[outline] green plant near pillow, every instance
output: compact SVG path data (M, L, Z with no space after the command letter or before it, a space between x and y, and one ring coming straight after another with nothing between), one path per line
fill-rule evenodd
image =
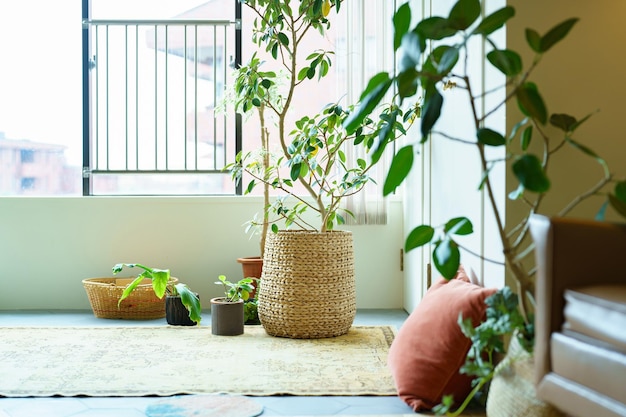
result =
M528 351L532 351L532 340L528 340L524 335L534 334L533 324L526 323L518 307L518 296L509 287L505 287L485 299L486 309L486 318L477 327L472 319L459 314L458 323L464 335L471 340L471 346L467 354L465 364L460 368L460 372L473 377L472 390L466 397L463 403L453 413L452 410L455 400L452 395L444 395L441 403L432 409L437 414L445 414L451 417L458 416L493 378L497 362L496 354L502 354L506 352L503 339L510 335L517 337L522 347Z
M114 275L122 271L124 267L131 268L139 268L143 270L126 288L123 292L118 301L118 305L131 294L144 279L151 279L154 292L158 298L162 298L166 293L171 296L180 296L182 304L189 312L189 318L194 322L199 323L201 320L201 304L198 297L186 284L180 283L173 285L169 284L170 278L170 270L153 268L137 263L120 263L113 266L112 270Z

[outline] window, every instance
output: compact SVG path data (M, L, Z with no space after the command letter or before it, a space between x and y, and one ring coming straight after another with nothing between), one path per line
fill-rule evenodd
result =
M229 84L230 66L238 57L235 39L235 7L240 0L74 0L69 1L27 0L0 6L0 37L19 41L0 44L0 53L7 58L0 71L0 156L12 163L0 164L0 195L17 194L21 178L14 168L21 161L40 166L37 183L65 184L61 187L37 187L37 195L124 194L235 194L235 185L221 167L233 159L239 146L254 148L256 132L253 118L242 127L243 144L237 144L234 113L216 114L215 108ZM348 105L360 92L362 85L355 86L352 99L345 98L346 76L353 84L356 73L338 57L322 87L304 93L297 110L302 114L316 114L328 101L343 100ZM351 30L344 20L350 10L343 9L335 26L342 29L327 33L323 47L345 49L347 55L353 56L347 35ZM256 48L251 42L252 12L242 5L242 34L241 59L245 62ZM58 169L46 169L40 148L55 147L54 162ZM370 10L389 9L390 0L370 0L378 5ZM368 33L367 47L374 51L373 42L382 38ZM80 33L83 21L83 33L90 33L83 52ZM37 155L26 156L30 149L35 149ZM85 58L85 81L83 77L83 54ZM83 113L83 101L89 106Z
M0 195L22 195L24 185L29 189L29 195L79 195L81 191L80 184L80 171L82 151L81 136L81 96L80 1L25 0L18 2L0 2L0 52L2 59L0 70L0 182ZM44 155L49 148L57 150L64 172L50 169ZM72 181L64 181L64 187L39 187L39 181L51 184L60 183L60 176L71 172ZM30 178L38 178L34 185Z
M21 188L23 191L30 190L34 190L35 188L35 182L36 182L35 178L31 177L25 177L21 179Z
M21 149L20 152L20 157L21 163L33 163L35 160L34 156L35 154L33 150L31 149Z
M230 71L229 66L236 57L235 26L234 18L236 1L228 0L178 1L175 9L169 0L154 1L132 0L133 8L120 7L119 1L91 0L83 22L83 30L88 37L83 78L88 97L84 119L89 127L85 132L86 159L83 166L84 189L86 194L234 194L234 184L223 168L236 154L234 111L218 114L215 107L222 100Z

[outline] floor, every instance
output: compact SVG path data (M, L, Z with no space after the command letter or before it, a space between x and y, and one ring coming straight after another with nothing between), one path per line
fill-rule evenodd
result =
M108 397L104 398L90 397L4 398L0 397L0 417L138 417L145 416L144 411L147 406L163 398L157 397ZM417 415L397 397L372 396L342 397L337 396L325 397L269 396L271 397L250 397L264 406L263 416L327 416L332 415L357 416L381 416ZM91 311L24 311L14 312L0 311L0 328L4 326L65 326L132 325L155 325L153 320L143 321L107 320L95 318ZM408 315L402 310L358 310L354 325L393 325L399 329ZM211 323L208 311L203 316L203 322ZM485 416L480 414L463 414L463 416Z

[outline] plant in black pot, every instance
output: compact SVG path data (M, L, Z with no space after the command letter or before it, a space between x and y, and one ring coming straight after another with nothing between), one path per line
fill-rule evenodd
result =
M161 298L166 294L166 319L168 324L173 325L179 325L192 326L198 324L201 320L201 304L198 295L189 289L188 285L181 283L172 283L169 269L160 269L148 267L144 265L136 263L128 264L124 263L120 263L113 266L113 275L122 271L124 267L131 268L139 268L143 270L126 288L119 299L118 305L132 293L144 280L148 279L152 281L152 287L157 297Z
M226 276L220 275L215 283L224 287L224 297L217 297L210 300L211 306L212 334L226 336L234 336L243 334L244 330L244 303L250 298L250 294L254 289L253 278L245 278L234 283L227 280Z

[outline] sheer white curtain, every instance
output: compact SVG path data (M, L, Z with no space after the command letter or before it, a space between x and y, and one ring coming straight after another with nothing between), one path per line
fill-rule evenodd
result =
M343 20L336 23L335 28L338 32L336 50L336 63L340 76L338 76L338 91L345 91L346 95L342 102L352 104L357 102L369 79L374 75L382 71L393 73L395 66L393 46L393 29L392 18L396 5L396 0L351 0L343 3L342 7L347 8L340 14ZM344 200L343 207L352 212L356 218L346 217L347 224L387 224L387 203L382 194L382 187L391 155L388 153L387 158L383 157L370 173L375 182L368 183L363 191ZM346 152L348 158L369 158L369 155L356 154L360 151L348 145Z

